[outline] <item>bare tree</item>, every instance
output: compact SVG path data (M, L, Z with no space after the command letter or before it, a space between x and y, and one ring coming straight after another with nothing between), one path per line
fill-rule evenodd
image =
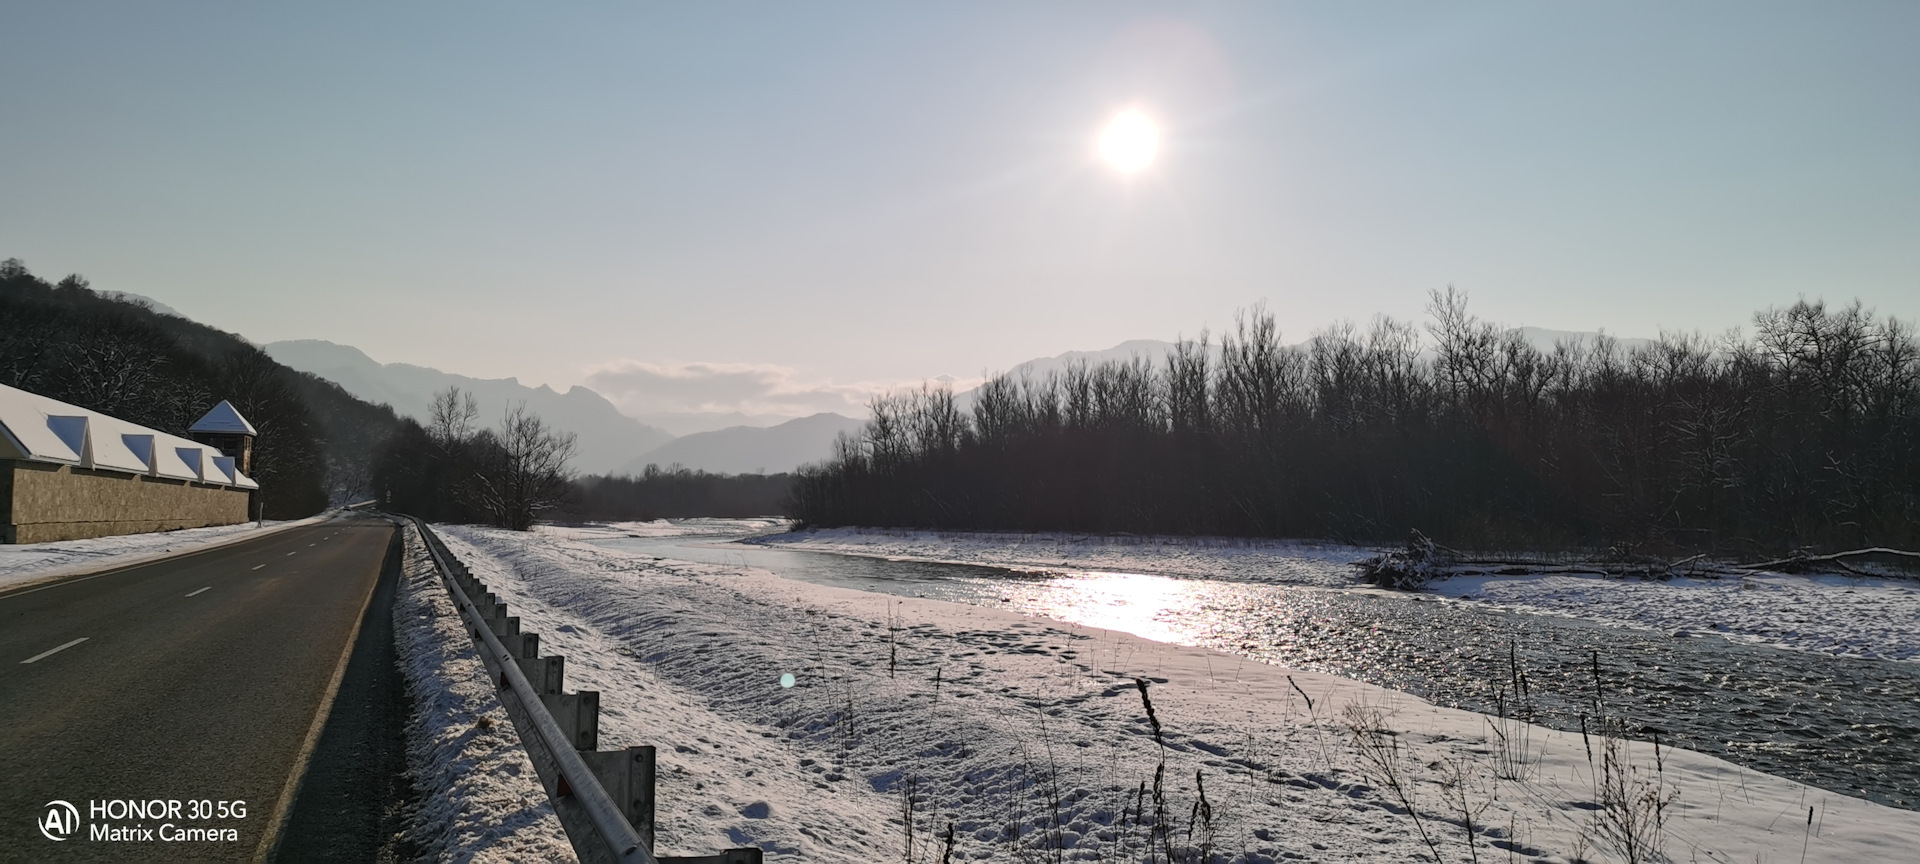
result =
M426 429L436 443L445 449L467 442L473 436L473 422L480 416L476 397L469 391L463 391L456 386L451 386L434 394L430 407L430 418Z
M527 409L523 401L508 405L498 432L479 436L490 444L477 478L478 489L483 505L501 526L514 530L528 530L540 514L558 504L568 489L572 474L568 464L576 451L575 433L555 431Z

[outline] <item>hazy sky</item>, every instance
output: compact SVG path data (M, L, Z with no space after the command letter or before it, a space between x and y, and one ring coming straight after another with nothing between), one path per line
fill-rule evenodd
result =
M825 404L875 385L1004 368L1027 358L1225 326L1236 309L1265 299L1291 340L1340 318L1418 317L1428 289L1457 284L1484 316L1507 323L1652 336L1661 328L1721 330L1803 294L1920 318L1920 3L1825 3L758 3L5 4L0 24L0 250L50 279L78 270L100 287L141 293L259 342L314 337L358 346L376 358L560 386L591 381L634 408L715 386L714 407ZM1096 131L1127 106L1158 120L1166 136L1154 165L1128 178L1095 159Z

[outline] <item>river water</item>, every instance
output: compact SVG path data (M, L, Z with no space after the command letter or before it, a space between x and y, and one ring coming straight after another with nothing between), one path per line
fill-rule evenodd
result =
M1714 755L1759 771L1906 809L1920 809L1920 663L1856 659L1735 642L1710 634L1676 635L1554 616L1527 614L1427 595L1132 573L1040 572L770 548L709 537L595 539L597 545L666 558L754 567L816 584L1009 608L1089 627L1118 630L1161 641L1210 647L1279 665L1328 673L1415 694L1438 704L1488 713L1504 712L1570 731L1597 712L1625 720L1640 736ZM1516 698L1516 679L1523 675L1528 696Z

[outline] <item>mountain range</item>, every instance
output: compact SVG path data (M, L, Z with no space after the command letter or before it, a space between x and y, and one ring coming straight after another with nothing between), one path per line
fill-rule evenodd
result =
M623 466L621 473L638 474L650 463L665 468L676 465L720 473L778 473L828 458L832 452L832 443L840 434L857 432L865 422L833 413L819 413L767 427L739 426L688 435L663 444Z
M410 364L377 362L356 348L319 340L296 340L270 343L261 347L282 364L338 383L351 394L366 401L387 404L400 414L425 421L433 395L452 385L474 395L480 408L479 425L493 426L511 402L524 402L528 409L556 428L577 434L576 468L588 473L612 473L639 455L671 440L673 436L620 413L611 402L588 388L576 386L563 393L546 386L528 387L513 379L479 379Z
M354 347L318 340L291 340L261 346L277 362L334 382L359 399L391 406L399 414L425 421L433 395L451 386L474 394L480 409L479 425L491 426L510 403L519 402L554 427L577 435L576 469L589 474L639 473L647 464L729 473L790 471L802 464L830 456L833 439L842 431L858 428L861 421L828 412L767 426L739 425L676 436L624 414L596 391L577 385L562 393L546 386L529 387L514 379L480 379L411 364L378 362ZM744 421L780 419L739 416Z

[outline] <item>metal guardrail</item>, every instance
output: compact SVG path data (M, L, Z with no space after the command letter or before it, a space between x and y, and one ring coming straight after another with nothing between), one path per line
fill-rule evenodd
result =
M623 864L762 864L762 849L731 849L709 856L654 856L655 748L631 747L621 751L598 751L598 692L563 693L564 657L540 657L537 634L520 632L519 618L506 616L506 604L492 594L419 518L403 516L414 524L468 629L580 862Z

